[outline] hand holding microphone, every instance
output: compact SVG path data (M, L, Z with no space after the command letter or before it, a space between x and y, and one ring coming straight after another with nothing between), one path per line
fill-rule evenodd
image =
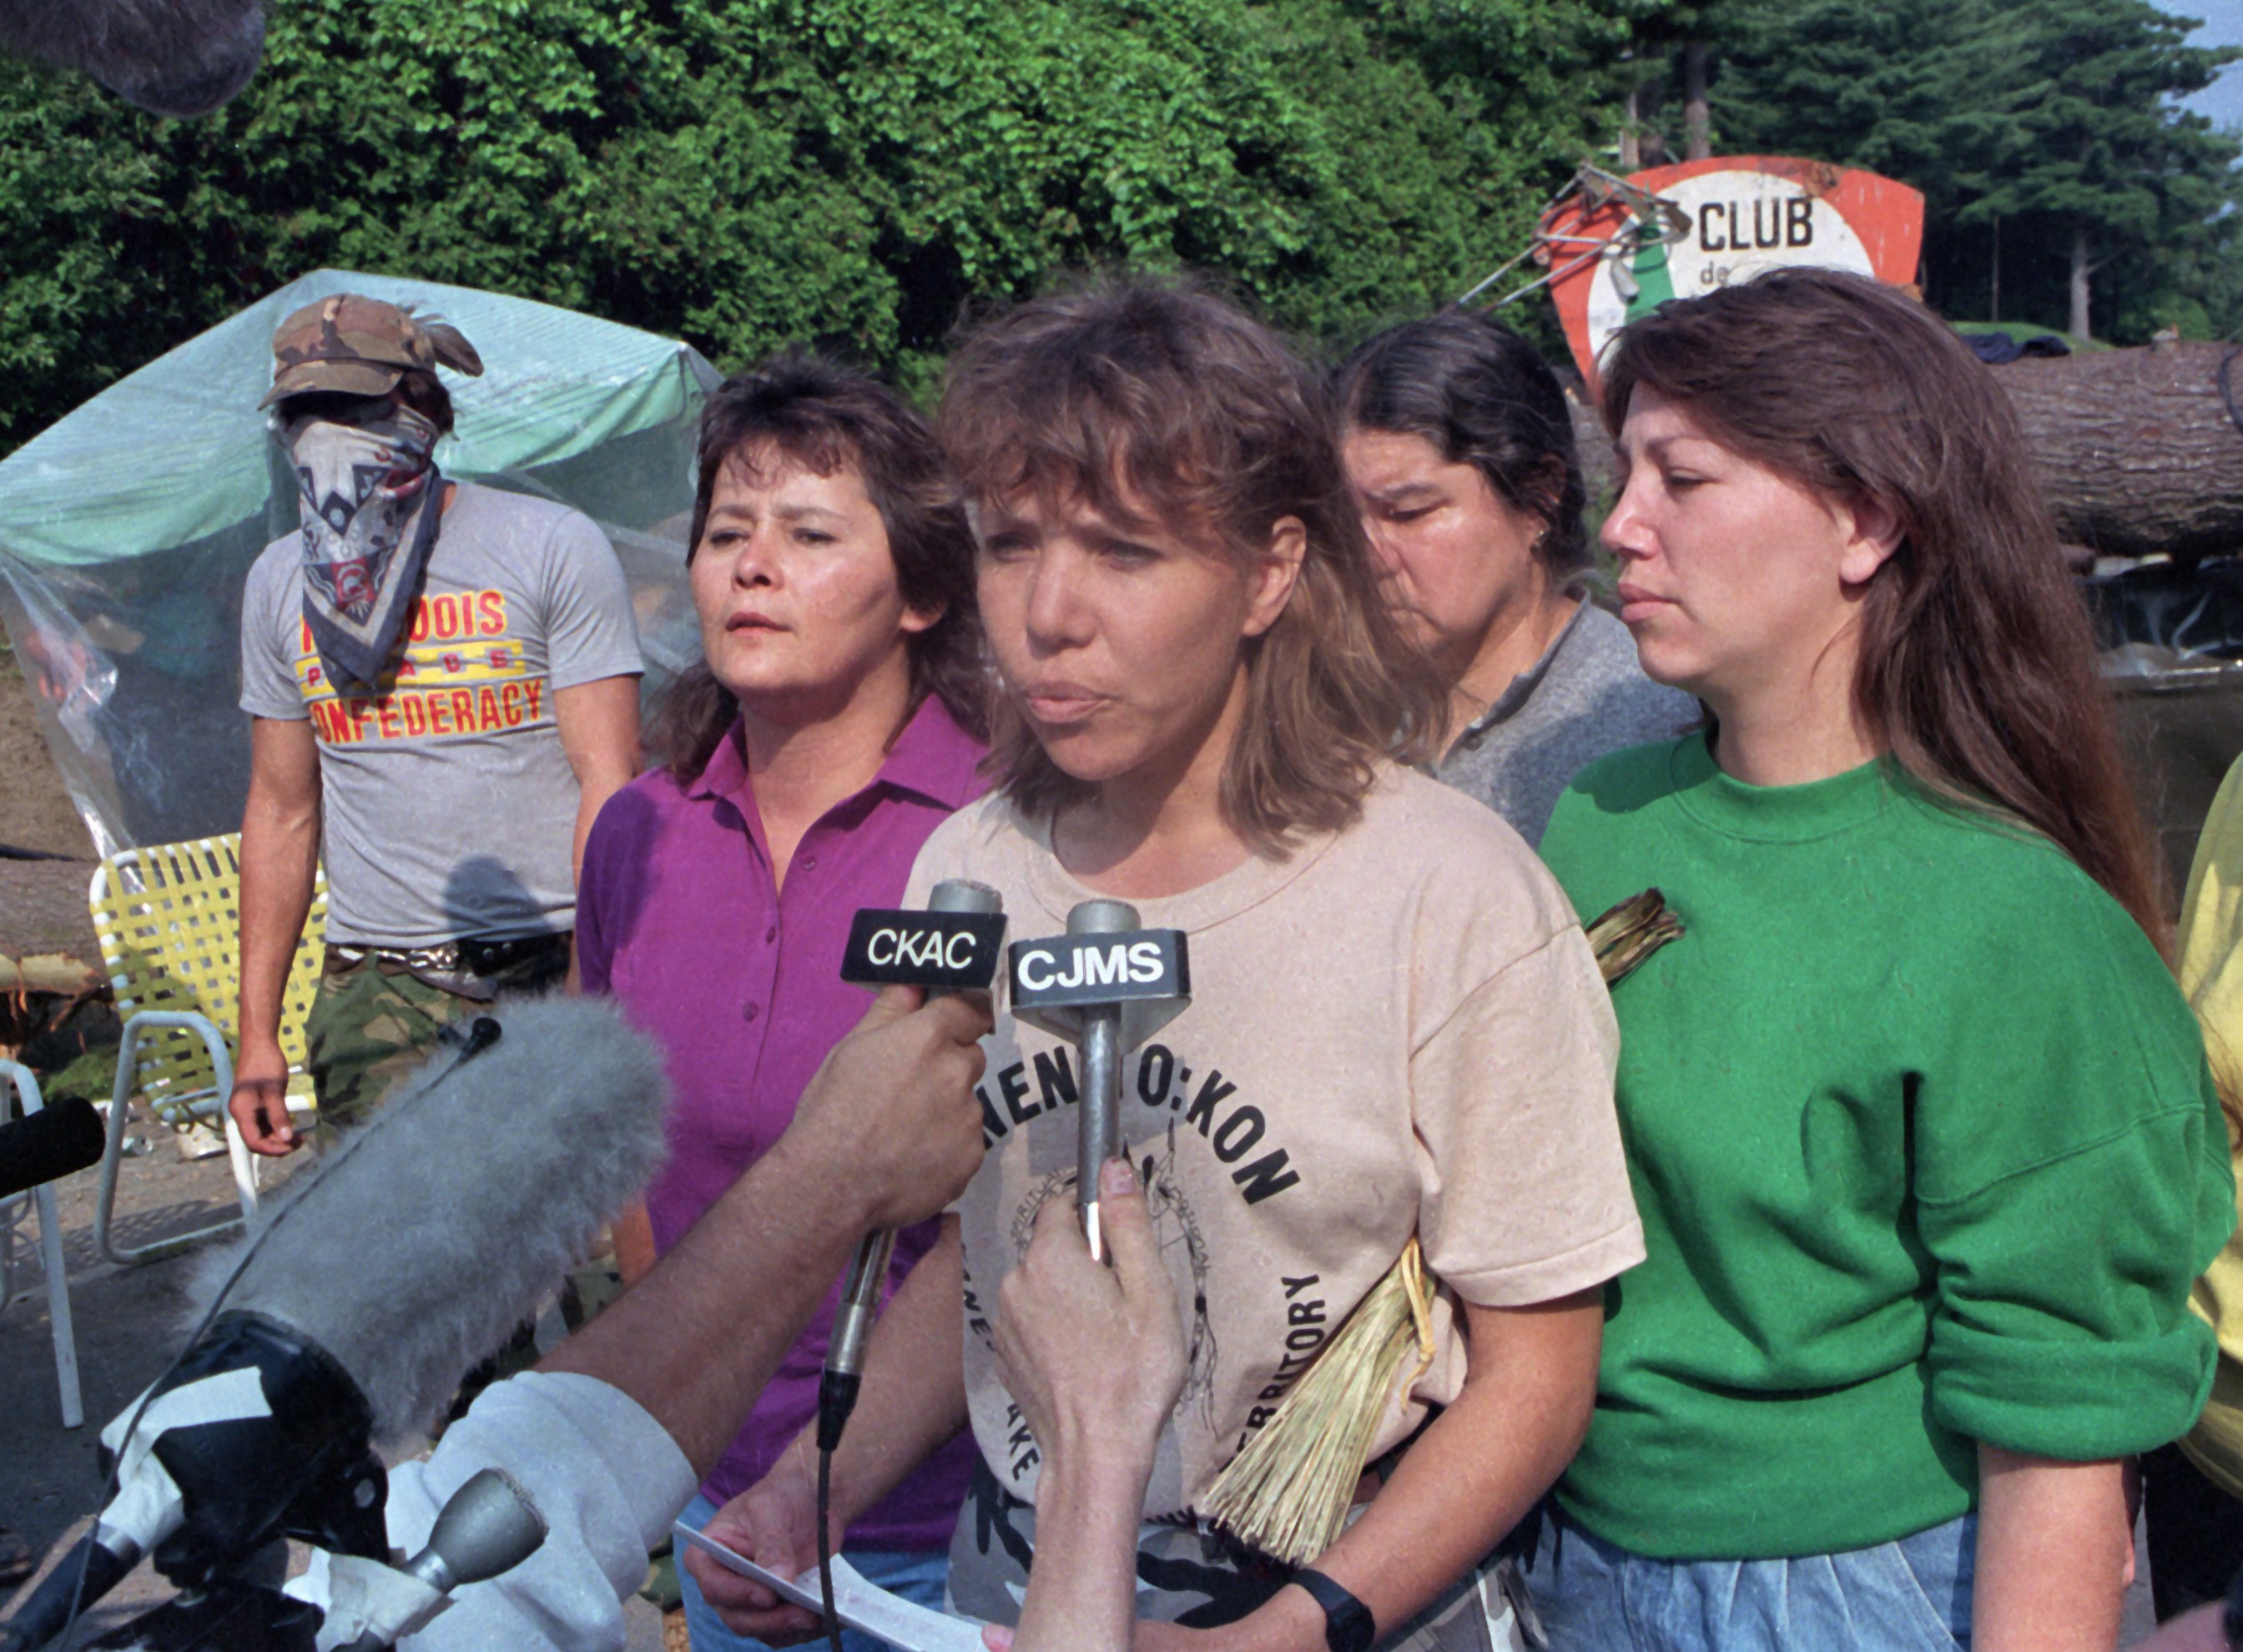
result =
M1000 1286L994 1334L999 1373L1036 1440L1042 1461L1037 1491L1035 1563L1017 1631L984 1634L987 1645L1026 1652L1074 1652L1131 1645L1135 1615L1135 1541L1141 1511L1160 1439L1186 1373L1177 1294L1162 1261L1145 1199L1126 1159L1115 1158L1101 1167L1099 1205L1111 1268L1099 1266L1061 1199L1045 1203L1026 1254Z
M1044 1456L1040 1506L1056 1473L1067 1470L1105 1487L1131 1478L1132 1517L1157 1441L1185 1378L1184 1345L1176 1293L1161 1259L1144 1194L1128 1160L1115 1158L1101 1172L1100 1200L1111 1268L1094 1266L1084 1235L1057 1198L1039 1211L1029 1249L1000 1286L994 1336L998 1370L1007 1393L1018 1402Z
M965 1187L982 1158L981 1117L973 1090L985 1063L978 1041L992 1024L986 996L963 993L922 1004L918 989L889 987L831 1051L807 1085L788 1131L623 1297L547 1357L542 1369L588 1375L622 1391L659 1422L700 1475L714 1466L859 1239L869 1229L910 1225L938 1212Z
M937 885L925 914L868 909L859 913L843 959L842 979L861 984L919 986L935 1000L961 989L985 989L993 978L1003 929L999 893L983 884L956 878ZM882 1222L861 1239L846 1277L823 1371L819 1393L818 1447L823 1454L835 1450L856 1400L866 1349L893 1253L894 1225Z
M979 1042L994 1024L987 994L953 995L926 1002L917 988L883 988L856 1027L830 1051L802 1096L795 1118L772 1151L806 1176L827 1180L838 1224L857 1231L910 1226L939 1213L963 1190L983 1155L981 1116L973 1091L987 1063Z

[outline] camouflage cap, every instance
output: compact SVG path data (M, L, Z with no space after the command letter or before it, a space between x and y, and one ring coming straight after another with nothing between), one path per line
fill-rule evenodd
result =
M287 396L313 392L339 392L366 396L386 395L408 370L433 371L439 364L475 377L482 373L482 363L474 348L456 329L441 322L421 320L397 305L345 292L323 299L294 312L284 320L274 337L275 378L271 390L259 405L266 407Z

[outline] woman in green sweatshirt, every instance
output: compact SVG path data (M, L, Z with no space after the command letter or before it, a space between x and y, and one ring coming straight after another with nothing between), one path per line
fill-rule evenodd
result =
M1619 594L1646 673L1704 702L1708 731L1605 759L1560 802L1541 851L1583 915L1657 884L1687 930L1614 991L1623 1039L1617 1094L1649 1259L1611 1286L1597 1412L1529 1574L1556 1648L2112 1647L2132 1550L2123 1461L2186 1430L2211 1381L2214 1346L2186 1297L2234 1221L2226 1137L2195 1026L2170 974L2147 836L2132 802L2086 628L2000 386L1934 317L1889 288L1827 271L1786 271L1661 309L1622 334L1603 386L1625 487L1602 534L1620 563Z

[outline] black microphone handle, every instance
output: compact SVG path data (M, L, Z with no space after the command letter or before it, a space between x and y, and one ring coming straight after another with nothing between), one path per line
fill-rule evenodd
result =
M99 1528L89 1533L49 1575L22 1608L0 1629L0 1652L30 1652L54 1639L71 1620L74 1610L81 1610L103 1598L131 1573L141 1557L139 1548L129 1539L112 1534L117 1550L98 1540Z

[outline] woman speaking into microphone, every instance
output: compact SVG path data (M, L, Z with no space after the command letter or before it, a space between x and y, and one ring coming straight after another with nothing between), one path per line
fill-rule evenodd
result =
M913 898L942 878L971 877L1002 890L1014 937L1058 934L1075 903L1108 897L1189 936L1193 1002L1122 1065L1121 1132L1184 1316L1185 1382L1148 1465L1137 1575L1141 1645L1487 1647L1508 1618L1474 1568L1570 1459L1586 1417L1600 1342L1601 1286L1642 1255L1609 1096L1614 1031L1595 962L1565 898L1515 834L1483 806L1411 770L1443 723L1442 686L1390 617L1348 489L1321 384L1270 332L1209 296L1128 283L1025 303L987 324L955 356L937 426L976 521L979 603L1002 691L993 732L999 791L937 829L913 872ZM975 1483L952 1549L951 1597L964 1612L1012 1622L1032 1551L1043 1450L1000 1380L989 1322L1046 1199L1076 1198L1076 1073L1068 1045L1001 1016L982 1090L990 1151L980 1172L874 1337L861 1410L835 1461L836 1521L910 1467L914 1442L940 1432L911 1411L973 1427ZM1370 1447L1389 1472L1365 1481L1358 1518L1298 1572L1209 1520L1208 1491L1414 1239L1444 1287L1431 1313L1430 1364L1403 1369ZM712 1535L800 1534L757 1556L775 1567L806 1565L812 1529L799 1488L771 1481L718 1514ZM965 1340L963 1388L900 1361L922 1313ZM810 1627L742 1583L732 1622L766 1634Z

